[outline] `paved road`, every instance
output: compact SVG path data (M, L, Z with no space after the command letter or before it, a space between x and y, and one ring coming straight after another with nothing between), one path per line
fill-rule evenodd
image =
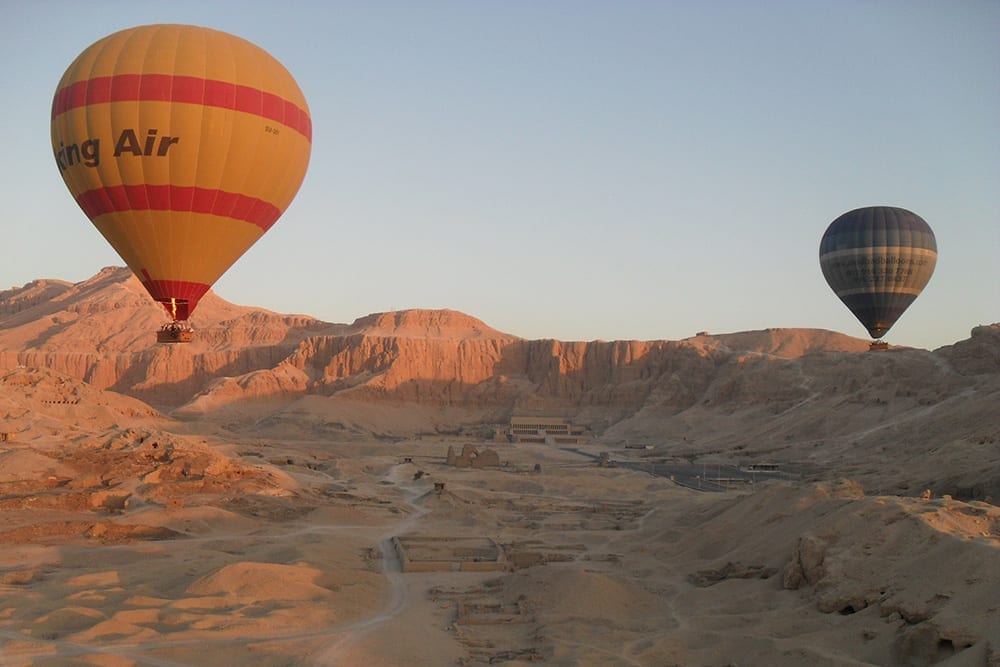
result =
M733 466L723 465L668 464L618 461L617 466L648 472L655 475L669 478L677 484L692 489L709 492L721 492L733 488L740 488L755 481L759 473L752 473L741 470Z
M613 459L616 466L649 473L658 476L667 477L679 485L696 490L708 492L720 492L736 488L742 488L759 480L786 478L788 476L778 471L772 472L747 471L731 465L717 464L687 464L677 463L671 464ZM563 448L598 461L599 456L574 448Z

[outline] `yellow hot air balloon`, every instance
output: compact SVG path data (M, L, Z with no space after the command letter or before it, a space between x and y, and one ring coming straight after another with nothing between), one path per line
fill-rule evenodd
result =
M191 340L186 320L215 281L270 228L289 205L302 183L310 157L312 129L306 100L290 73L268 53L244 39L216 30L188 25L149 25L124 30L105 37L82 52L64 73L54 96L51 119L51 138L55 159L65 183L84 212L173 320L160 334L161 341Z

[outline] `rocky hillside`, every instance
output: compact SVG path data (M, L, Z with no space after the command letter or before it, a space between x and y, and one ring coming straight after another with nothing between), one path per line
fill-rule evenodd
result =
M233 429L251 421L256 429L292 424L310 437L353 431L395 437L468 430L518 414L561 415L587 426L608 445L639 442L651 445L655 454L701 459L711 456L793 459L818 471L834 467L864 479L869 453L888 449L924 473L914 484L931 484L940 470L949 469L948 486L973 497L989 495L994 485L977 474L989 460L999 469L1000 325L976 327L969 339L935 351L902 348L869 354L867 342L824 330L780 329L694 337L679 341L590 341L525 340L496 330L459 312L416 310L368 315L349 325L328 323L303 315L286 315L230 304L210 292L194 315L195 341L188 345L157 345L153 333L167 318L126 268L108 268L80 284L42 279L0 294L0 368L44 368L145 402L163 412L184 418L217 418Z
M494 330L478 320L458 312L417 310L372 314L347 325L327 323L302 315L285 315L230 304L209 293L191 320L197 334L192 345L156 345L153 333L167 318L127 269L112 267L79 284L42 279L0 294L0 367L29 366L47 368L82 379L94 386L133 396L168 412L194 402L219 408L240 401L348 394L354 400L412 402L439 407L449 406L568 412L592 409L616 421L645 407L651 399L681 409L697 403L712 384L717 370L734 354L755 354L777 359L796 358L818 351L858 352L867 348L863 341L819 330L776 330L694 338L680 342L662 341L566 342L551 340L525 340Z
M784 330L701 337L678 343L665 341L565 342L550 340L527 341L495 330L474 318L454 311L416 310L368 315L349 325L326 323L304 315L285 315L230 304L209 293L191 320L197 334L192 345L156 345L154 332L167 318L126 268L110 267L78 284L43 279L0 293L0 366L44 366L167 409L177 408L200 394L211 393L220 379L239 380L244 398L259 398L287 393L331 395L350 389L357 395L441 404L473 404L508 392L513 399L527 390L538 398L573 404L622 404L627 410L643 392L632 385L646 385L679 364L698 363L737 351L751 351L781 357L796 357L817 350L860 351L867 347L862 341L826 331Z

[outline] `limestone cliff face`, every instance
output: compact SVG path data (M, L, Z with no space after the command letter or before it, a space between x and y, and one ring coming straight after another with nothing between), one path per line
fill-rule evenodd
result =
M498 402L527 409L573 409L588 405L628 409L642 405L662 381L668 380L666 393L679 405L687 405L702 390L713 366L713 354L681 343L661 341L565 342L550 340L529 341L502 334L485 334L479 325L469 329L475 333L469 338L459 337L457 328L447 337L391 336L381 325L375 333L308 337L284 362L302 372L311 392L330 395L349 390L354 398L387 399L443 405L481 406ZM681 369L702 376L691 389L669 380ZM442 317L438 311L409 311L404 318L411 322L422 315L433 321Z
M726 415L743 409L774 416L824 396L864 405L892 397L918 402L922 381L951 392L962 392L970 372L997 373L998 327L981 327L970 340L934 353L916 350L893 351L883 356L867 354L867 342L824 330L783 329L699 336L680 341L589 341L526 340L495 330L471 316L448 310L415 310L367 315L349 325L326 323L304 315L285 315L229 304L209 292L194 315L195 342L184 345L156 345L153 333L167 318L127 269L111 267L78 284L41 280L0 294L0 368L41 367L81 379L97 388L115 390L167 411L195 404L202 413L249 401L293 401L306 396L341 398L363 403L414 404L435 408L470 408L502 417L515 412L561 414L626 437L644 437L670 422L673 429L683 432L682 416L709 409Z
M506 409L570 412L593 409L622 417L651 404L675 410L686 408L701 399L737 350L772 357L798 357L815 350L862 350L864 342L826 331L775 330L671 341L566 342L553 340L525 340L498 331L465 314L448 310L415 310L367 315L348 325L326 323L306 316L289 316L232 305L209 293L192 319L197 335L191 345L164 346L153 343L154 332L167 318L127 269L111 267L78 284L41 280L0 294L0 343L0 364L47 367L169 410L201 397L201 402L219 405L247 399L307 395L333 396L347 391L354 400L416 402L434 406L499 407ZM718 399L740 394L738 381L716 390Z

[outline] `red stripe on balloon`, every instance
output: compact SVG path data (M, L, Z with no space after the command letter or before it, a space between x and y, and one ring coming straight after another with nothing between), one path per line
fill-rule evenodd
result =
M240 111L278 122L298 132L311 142L312 134L311 120L307 111L277 95L253 87L197 77L163 74L120 74L89 79L75 82L58 90L53 101L52 118L78 107L109 102L158 101L198 104Z
M78 195L76 201L91 221L98 216L114 212L146 210L201 213L231 218L251 223L267 231L281 215L281 211L274 205L260 199L240 194L191 186L161 185L123 185L92 189Z
M147 272L144 268L142 272L145 277L140 281L154 299L160 303L171 317L177 320L187 320L201 299L210 288L207 284L178 280L150 279ZM172 298L175 303L170 303Z

